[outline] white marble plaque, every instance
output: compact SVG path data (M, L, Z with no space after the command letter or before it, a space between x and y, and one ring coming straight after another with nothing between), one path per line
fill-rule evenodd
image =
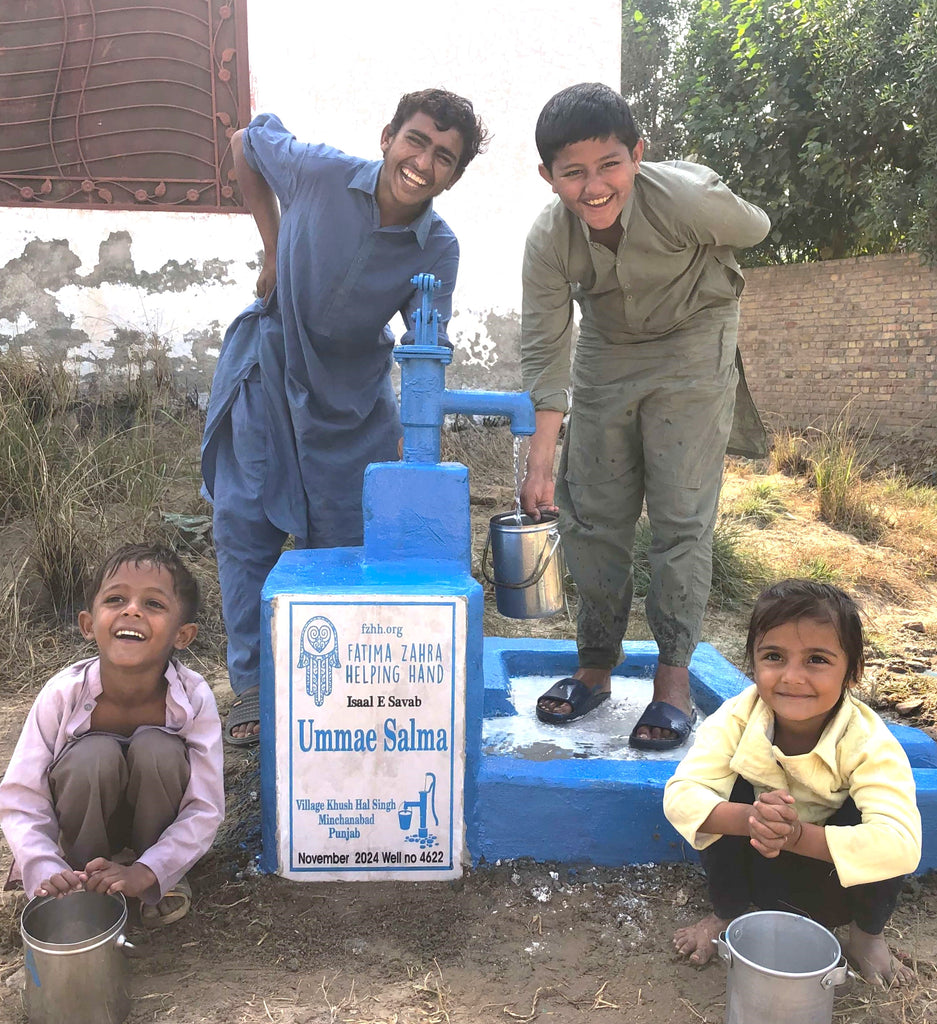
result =
M297 880L451 878L461 876L463 845L464 708L467 602L465 597L381 596L276 596L273 610L276 704L276 774L278 874Z

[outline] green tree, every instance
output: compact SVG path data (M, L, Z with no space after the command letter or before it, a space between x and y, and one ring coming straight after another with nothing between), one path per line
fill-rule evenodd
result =
M686 0L622 0L621 90L648 145L648 158L656 160L672 159L679 156L680 133L673 121L673 80L672 71L674 40L679 34L681 21L685 16Z
M651 115L651 124L665 126L668 151L702 161L722 173L733 187L772 214L772 232L750 258L771 262L835 257L889 251L909 244L929 258L937 257L937 34L932 0L673 0L659 0L664 26L653 38L671 48L644 45L648 65L660 54L656 73L645 72L645 93L635 82L623 83ZM641 12L651 0L624 0L623 23ZM645 95L657 82L664 109L652 107Z

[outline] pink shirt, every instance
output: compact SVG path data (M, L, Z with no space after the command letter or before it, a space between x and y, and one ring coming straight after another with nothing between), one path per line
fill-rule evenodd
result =
M0 787L0 827L14 855L14 877L22 877L25 890L31 896L43 880L68 868L58 847L59 831L49 784L49 770L69 745L90 731L90 719L102 690L98 658L79 661L56 674L41 690L27 718ZM220 721L212 691L200 675L172 660L167 667L166 723L163 729L185 741L191 775L176 819L138 860L151 869L158 879L159 894L147 892L146 901L156 903L209 849L224 815L223 759ZM140 726L135 732L155 726Z

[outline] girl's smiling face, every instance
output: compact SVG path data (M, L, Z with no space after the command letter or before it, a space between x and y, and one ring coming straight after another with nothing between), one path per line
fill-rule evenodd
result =
M831 622L801 618L780 624L761 635L754 645L754 677L759 696L772 709L779 724L795 728L799 732L814 729L818 738L832 710L837 706L845 689L848 660L835 627Z
M129 562L121 565L104 580L92 603L92 608L79 613L79 625L84 637L95 641L103 662L126 670L143 669L163 670L174 649L183 649L191 643L197 631L195 623L185 623L183 609L175 590L173 577L167 569L143 562L137 565Z

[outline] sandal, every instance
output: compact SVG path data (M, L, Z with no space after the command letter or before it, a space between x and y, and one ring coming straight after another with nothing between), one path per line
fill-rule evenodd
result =
M161 928L175 923L187 914L190 908L192 893L188 879L184 876L163 895L157 904L143 904L140 909L141 923L147 929ZM160 913L160 907L169 907L168 900L178 900L178 904L170 909L165 913Z
M538 700L536 714L539 720L548 724L563 725L581 718L593 710L610 697L610 690L598 690L594 687L589 687L580 680L570 677L566 677L553 684ZM564 702L570 705L571 711L565 714L545 709L540 706L540 702L546 699Z
M685 743L696 720L696 713L695 709L689 715L671 704L659 700L649 703L629 736L629 744L632 748L648 751L664 751L677 748ZM676 734L672 739L639 737L635 734L640 727L667 729Z
M255 691L240 696L231 706L226 719L223 736L225 743L231 746L240 747L245 747L257 745L260 738L258 734L238 737L233 736L233 730L236 726L260 722L260 706L259 693Z

